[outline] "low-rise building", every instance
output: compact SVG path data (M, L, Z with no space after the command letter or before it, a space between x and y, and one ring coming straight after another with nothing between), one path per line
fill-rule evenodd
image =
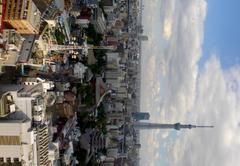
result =
M84 2L87 7L94 8L98 8L98 2L99 4L98 0L84 0Z
M104 8L104 11L107 13L113 12L114 10L117 6L117 4L115 0L102 0L102 4Z
M0 40L0 72L3 66L15 66L18 59L19 54L22 47L23 43L25 39L13 29L4 29Z
M34 48L34 44L36 37L35 35L26 35L25 34L24 39L21 49L19 53L18 59L18 63L27 63L32 53Z
M81 63L79 62L75 64L74 67L74 77L78 78L82 80L83 80L85 72L86 72L87 69L88 68Z
M83 7L80 11L79 14L80 12L80 14L76 16L76 18L75 23L81 26L82 27L87 28L90 22L91 17L92 15L92 11L91 9L87 7Z

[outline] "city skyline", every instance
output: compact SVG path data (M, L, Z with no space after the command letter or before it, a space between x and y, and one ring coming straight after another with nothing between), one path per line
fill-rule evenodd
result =
M0 141L0 165L33 166L176 166L236 166L240 161L238 154L240 146L240 55L240 24L238 20L240 1L234 0L229 1L219 0L2 0L0 4Z

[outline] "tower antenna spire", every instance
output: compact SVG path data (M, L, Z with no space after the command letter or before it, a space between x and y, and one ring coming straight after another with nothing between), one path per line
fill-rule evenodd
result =
M188 124L182 124L178 123L172 124L168 124L152 123L140 122L137 122L133 123L134 128L139 129L173 129L177 130L184 129L201 128L212 128L215 126L200 126Z
M214 128L214 126L195 126L198 128Z

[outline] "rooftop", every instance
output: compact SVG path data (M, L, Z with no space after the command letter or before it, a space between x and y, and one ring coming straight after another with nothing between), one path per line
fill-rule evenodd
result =
M19 55L18 62L22 63L26 63L28 61L29 57L32 52L34 44L34 43L36 36L34 35L26 35L21 49Z
M33 0L33 1L37 7L40 11L41 13L45 11L45 10L48 6L49 5L46 0Z
M26 114L25 114L21 111L16 111L4 117L0 117L0 124L2 123L7 123L5 122L10 123L26 122L30 120L27 116Z
M113 6L114 4L113 0L102 0L103 7L104 6Z

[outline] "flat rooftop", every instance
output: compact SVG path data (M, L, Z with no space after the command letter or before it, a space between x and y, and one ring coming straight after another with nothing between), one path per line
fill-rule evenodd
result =
M19 54L18 61L18 62L23 63L27 63L28 60L33 50L34 44L36 37L35 35L25 35L24 37L25 39L22 45L22 47Z

